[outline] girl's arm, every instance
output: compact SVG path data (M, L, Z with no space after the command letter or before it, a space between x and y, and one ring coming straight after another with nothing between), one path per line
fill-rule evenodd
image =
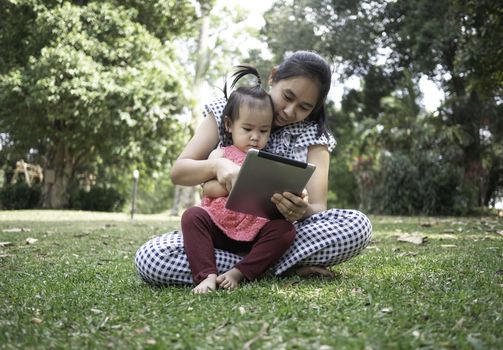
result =
M203 183L203 195L207 197L214 198L227 196L228 192L224 186L219 183L215 178ZM208 157L209 160L223 157L223 149L219 148L213 150Z
M315 145L308 148L307 162L314 164L316 169L306 187L307 192L300 197L288 192L281 194L275 194L272 199L283 216L290 221L294 221L302 219L327 209L328 183L329 159L329 154L327 146L321 145Z
M227 159L221 158L207 159L211 152L217 145L219 141L217 124L214 116L211 114L204 118L194 135L173 165L170 176L173 183L185 186L194 186L216 178L229 192L232 186L232 183L239 171L239 166Z

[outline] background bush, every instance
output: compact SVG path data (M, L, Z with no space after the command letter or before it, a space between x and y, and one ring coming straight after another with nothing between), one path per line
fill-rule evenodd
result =
M370 191L373 212L398 215L462 215L467 214L469 207L469 199L471 195L463 186L463 169L455 164L445 160L437 152L412 152L407 154L400 152L396 152L381 158L381 168L374 174L376 186Z
M119 193L116 189L96 186L87 191L83 189L79 189L72 194L70 200L70 205L71 209L91 211L103 211L118 212L122 211L125 203L125 199L123 195Z
M41 186L38 184L34 184L30 187L24 182L18 182L12 184L8 184L4 185L0 191L0 201L2 209L12 210L21 209L32 209L38 207L41 197Z

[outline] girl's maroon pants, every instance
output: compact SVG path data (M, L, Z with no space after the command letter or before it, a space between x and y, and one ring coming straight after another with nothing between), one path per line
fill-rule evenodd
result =
M295 230L294 225L284 219L272 220L263 227L253 241L239 241L229 238L213 221L207 212L199 207L193 207L188 209L183 213L181 222L185 251L187 255L194 283L198 284L210 274L218 274L215 258L215 249L220 249L235 253L247 253L245 257L233 267L241 271L247 280L253 280L260 276L270 267L281 258L295 240Z

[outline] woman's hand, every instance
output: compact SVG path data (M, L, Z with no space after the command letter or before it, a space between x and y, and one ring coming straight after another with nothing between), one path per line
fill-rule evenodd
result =
M229 194L237 178L240 168L237 164L228 159L222 158L218 158L216 165L216 177L218 182L226 189Z
M308 216L306 213L309 207L309 203L307 190L304 190L300 196L298 196L289 192L285 192L281 194L277 193L273 195L271 199L285 219L292 222L296 221Z

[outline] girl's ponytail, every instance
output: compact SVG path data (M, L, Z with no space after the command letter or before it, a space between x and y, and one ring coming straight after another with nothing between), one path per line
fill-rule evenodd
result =
M261 79L258 71L255 67L248 65L237 65L237 71L231 76L235 79L232 82L230 89L233 89L241 78L248 75L253 75L256 77L257 81L256 85L249 87L249 89L258 90L254 93L261 96L264 91L261 86ZM228 101L227 90L227 82L225 82L223 90L224 96Z

